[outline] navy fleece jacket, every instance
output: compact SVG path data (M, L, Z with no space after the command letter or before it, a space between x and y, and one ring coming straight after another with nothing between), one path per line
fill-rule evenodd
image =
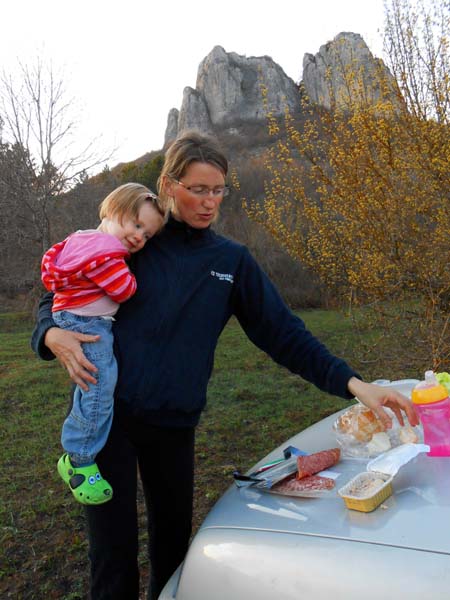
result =
M345 398L351 397L347 389L348 380L357 374L342 360L334 356L305 327L304 323L290 311L271 282L245 247L219 235L210 229L194 229L171 218L162 233L150 240L142 250L133 256L130 266L137 279L137 292L130 300L120 306L114 326L115 352L119 367L115 408L116 414L131 414L151 424L179 427L196 425L206 401L207 385L213 368L214 354L219 336L230 317L235 315L249 338L277 362L327 392ZM55 324L51 317L52 296L48 294L41 301L38 320L32 339L32 346L42 359L54 358L44 343L45 332Z

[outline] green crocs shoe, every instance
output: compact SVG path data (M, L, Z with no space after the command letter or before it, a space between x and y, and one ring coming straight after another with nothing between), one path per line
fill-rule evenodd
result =
M69 485L72 493L78 502L87 505L95 505L102 504L112 499L113 492L112 488L108 482L102 478L96 463L82 467L74 467L71 463L69 455L65 452L59 460L57 464L57 470L63 481Z

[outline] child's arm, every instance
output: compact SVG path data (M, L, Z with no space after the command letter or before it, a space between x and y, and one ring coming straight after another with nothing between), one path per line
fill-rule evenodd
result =
M116 258L112 258L95 269L85 272L85 276L96 284L99 288L103 289L108 296L117 303L122 303L129 299L136 291L136 280L134 276L130 271L124 259Z

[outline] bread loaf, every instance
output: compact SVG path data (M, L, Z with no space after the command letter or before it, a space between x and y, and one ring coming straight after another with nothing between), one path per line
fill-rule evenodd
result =
M358 404L353 406L340 416L337 423L338 428L340 432L354 436L357 441L366 443L366 442L370 441L374 433L382 432L384 429L381 423L377 418L374 412L370 409L360 404Z

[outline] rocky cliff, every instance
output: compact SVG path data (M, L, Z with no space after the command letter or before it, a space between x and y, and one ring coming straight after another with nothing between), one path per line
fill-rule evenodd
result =
M220 46L215 46L199 65L195 90L189 86L184 89L182 104L180 110L172 109L169 113L164 145L168 144L180 132L193 128L205 132L239 134L243 125L260 123L265 125L266 119L262 90L262 84L266 90L267 105L274 116L282 116L286 105L294 116L301 113L300 95L302 88L312 102L329 108L333 99L345 99L349 94L355 94L356 90L350 90L344 75L351 69L359 74L368 98L378 99L380 95L379 74L381 70L394 86L394 80L381 60L374 57L361 36L354 33L340 33L333 40L322 46L316 55L306 54L303 61L303 80L298 85L284 73L283 69L269 57L245 57L232 52L228 53Z
M283 69L268 56L258 57L245 57L232 52L228 54L221 46L217 46L204 59L199 66L195 90L189 86L184 89L182 104L180 110L172 109L169 114L165 138L165 145L178 133L191 127L206 132L230 130L234 132L240 123L265 122L265 111L261 86L263 83L266 88L268 104L275 115L281 115L286 104L293 113L299 110L299 89L297 84L284 73Z
M390 91L391 100L397 101L395 94L396 85L394 79L387 68L381 60L374 57L363 39L359 34L351 33L340 33L330 42L320 47L319 52L315 55L306 53L303 60L303 85L307 96L314 103L330 108L333 102L344 106L362 99L374 102L379 101L383 93Z

